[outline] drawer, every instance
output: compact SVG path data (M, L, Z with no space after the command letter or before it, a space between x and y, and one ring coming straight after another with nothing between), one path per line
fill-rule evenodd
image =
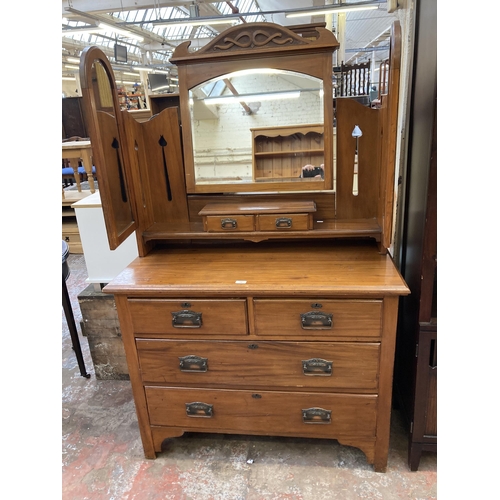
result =
M378 385L378 376L380 345L376 343L277 342L170 340L137 339L136 343L143 382L182 385L220 387L283 388L355 390L369 390L376 392Z
M169 426L208 432L213 431L232 433L254 433L264 435L290 435L308 437L324 437L333 438L344 435L356 436L358 438L375 438L376 420L377 396L318 393L312 394L292 392L248 391L205 389L194 389L146 386L145 390L151 425Z
M324 337L379 337L381 333L382 300L356 300L330 299L326 300L286 299L253 299L255 334L263 336L299 336L306 338L317 336Z
M208 216L204 217L204 226L206 231L211 232L227 232L250 231L255 231L255 220L253 215L231 215L229 216Z
M258 215L256 219L256 229L259 231L275 231L298 230L308 230L313 228L312 214L268 214L264 215Z
M206 334L229 335L247 335L246 299L208 300L176 299L129 299L128 304L132 320L133 330L137 334L201 335Z

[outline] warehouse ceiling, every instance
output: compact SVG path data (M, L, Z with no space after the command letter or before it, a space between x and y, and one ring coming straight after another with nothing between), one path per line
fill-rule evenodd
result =
M90 45L99 46L111 61L117 80L129 78L136 66L147 67L149 72L167 72L175 79L177 69L168 62L175 47L186 40L190 40L192 50L201 47L230 26L247 22L272 22L286 26L301 24L326 22L326 27L333 30L342 45L332 64L372 61L375 68L388 57L389 31L397 14L388 12L394 2L361 0L278 0L234 0L228 1L186 0L62 0L62 78L74 78L78 71L78 61L81 50ZM343 7L373 6L373 10L363 10L331 14L318 12L324 6ZM115 57L115 44L127 48L127 62L118 62ZM195 25L178 25L179 20L200 21ZM290 17L304 8L313 11L298 17Z

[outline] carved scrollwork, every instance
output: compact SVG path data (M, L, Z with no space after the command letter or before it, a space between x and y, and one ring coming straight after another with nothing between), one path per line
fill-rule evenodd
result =
M289 36L284 37L283 32L276 32L271 34L263 30L256 30L252 32L248 31L243 31L233 38L228 36L223 38L224 44L218 44L213 47L213 50L228 50L234 47L235 45L241 48L264 47L265 45L273 43L281 46L287 44L293 44L294 40Z

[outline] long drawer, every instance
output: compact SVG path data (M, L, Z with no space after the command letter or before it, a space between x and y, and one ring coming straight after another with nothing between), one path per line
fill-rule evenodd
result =
M315 342L271 342L164 340L137 339L136 342L142 378L145 383L160 383L170 385L181 385L221 387L283 388L365 390L376 391L378 386L378 374L380 345L376 343L367 343L341 342L335 343Z
M355 300L341 299L337 300L277 299L253 299L255 334L265 336L299 336L303 338L319 336L323 337L340 337L344 336L361 337L379 337L381 333L382 300Z
M317 437L335 437L341 435L348 435L366 438L375 437L377 396L369 395L350 395L318 393L235 391L208 389L187 389L146 386L145 390L151 424L204 431L242 432L255 433L266 435L295 435Z
M189 299L129 299L128 304L131 315L134 332L140 334L201 335L205 334L236 335L247 335L246 299L200 300Z

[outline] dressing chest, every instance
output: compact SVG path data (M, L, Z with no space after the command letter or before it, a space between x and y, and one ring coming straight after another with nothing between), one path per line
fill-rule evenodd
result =
M115 296L145 456L154 459L167 438L179 437L186 431L329 438L361 449L377 472L387 469L395 337L399 296L410 293L388 254L392 229L395 136L399 59L399 25L393 27L388 88L380 109L369 109L350 99L337 99L334 116L331 55L339 45L331 31L312 25L287 28L271 23L250 23L228 29L197 52L189 52L189 42L178 46L172 58L179 75L179 106L166 109L140 124L119 110L112 68L104 53L92 46L85 50L80 69L86 117L93 145L110 247L115 248L135 230L140 256L103 289ZM296 104L281 104L281 96L293 91L299 94ZM364 131L359 144L350 135L356 125ZM312 168L322 168L321 175L301 175ZM358 195L353 192L354 173L359 187Z

